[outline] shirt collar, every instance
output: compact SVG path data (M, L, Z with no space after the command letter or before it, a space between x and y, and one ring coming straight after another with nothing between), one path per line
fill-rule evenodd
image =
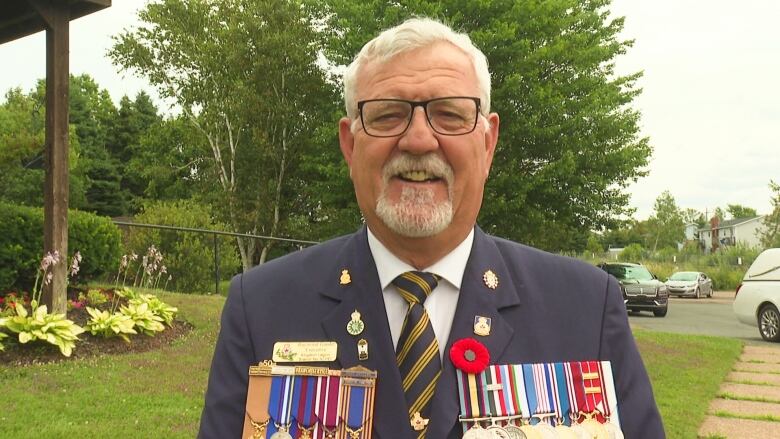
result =
M472 247L474 236L473 227L467 237L452 251L430 266L421 271L433 272L445 279L459 290ZM373 234L367 227L369 247L376 265L381 286L383 290L399 275L408 271L415 271L416 269L396 256L380 241Z

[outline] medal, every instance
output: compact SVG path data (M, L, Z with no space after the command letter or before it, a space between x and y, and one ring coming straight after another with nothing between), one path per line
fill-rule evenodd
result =
M513 424L507 424L504 428L510 439L527 439L527 437L521 428Z
M490 433L492 438L499 439L511 439L511 437L506 431L503 427L494 424L490 426L486 429L486 432Z
M493 435L485 429L476 421L474 425L464 433L462 439L493 439Z
M529 424L525 424L519 427L519 428L528 439L544 439L542 435L535 429Z
M356 336L362 333L364 329L365 325L361 318L361 314L356 309L351 315L351 320L347 324L346 329L347 327L347 332L351 335Z
M360 339L357 344L358 355L358 359L362 361L368 360L369 357L368 352L368 342L364 339Z
M604 426L612 438L617 439L623 439L624 435L620 429L617 414L613 409L616 410L617 404L611 367L611 363L608 361L597 362L603 398L602 404L602 409L606 421Z
M340 280L340 284L343 285L347 285L351 283L351 277L348 270L347 269L343 269L341 273Z
M559 439L558 435L554 428L546 422L541 421L532 427L535 428L543 439Z

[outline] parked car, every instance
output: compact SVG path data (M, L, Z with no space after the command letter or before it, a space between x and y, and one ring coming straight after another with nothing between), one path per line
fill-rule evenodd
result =
M763 339L775 342L780 342L780 283L780 248L774 248L763 251L755 260L746 273L741 283L737 288L736 295L733 305L733 309L739 321L748 325L757 326Z
M656 317L662 317L666 315L668 310L668 291L666 285L641 264L629 263L602 263L597 265L619 281L626 306L628 311L652 311Z
M675 272L666 282L667 288L670 296L692 296L698 299L703 296L712 297L712 281L705 273L699 272L684 271L682 272Z

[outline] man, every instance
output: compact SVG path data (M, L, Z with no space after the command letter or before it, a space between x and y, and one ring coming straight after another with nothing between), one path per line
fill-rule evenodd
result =
M248 366L271 358L275 341L336 341L339 355L332 367L344 368L361 365L378 372L373 426L375 439L461 437L455 370L447 355L453 342L475 336L489 351L491 364L602 360L612 361L621 427L628 439L665 437L648 378L628 326L624 304L616 281L597 268L484 234L475 224L498 138L500 116L490 112L490 79L484 55L465 36L429 19L412 19L376 37L363 48L344 75L347 116L339 122L339 140L367 226L356 233L272 261L236 277L231 284L210 375L200 433L201 437L239 437L243 425ZM399 279L428 286L427 297L415 300ZM346 327L356 310L360 312L360 334ZM427 336L425 354L415 354L416 343ZM358 338L365 340L362 360L357 345ZM428 285L421 278L436 279Z

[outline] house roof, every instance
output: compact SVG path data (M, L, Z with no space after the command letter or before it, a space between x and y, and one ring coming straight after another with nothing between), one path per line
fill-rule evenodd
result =
M723 229L731 228L745 223L754 221L764 217L760 215L756 215L758 216L744 217L721 221L716 229L718 230ZM698 231L709 231L713 229L709 227L698 229Z

